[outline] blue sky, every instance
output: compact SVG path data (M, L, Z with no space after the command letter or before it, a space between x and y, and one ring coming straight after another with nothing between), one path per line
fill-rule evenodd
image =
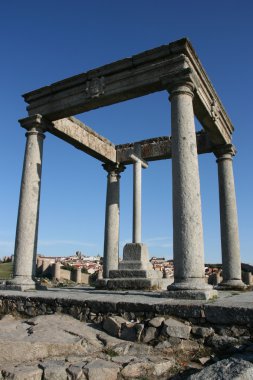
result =
M242 261L253 263L252 220L253 211L252 202L252 151L253 131L252 95L253 81L252 68L253 52L252 1L216 0L210 1L196 0L175 2L170 0L130 0L126 1L48 0L40 1L20 0L2 1L0 7L1 84L0 89L1 136L0 141L0 256L13 254L20 183L25 143L25 131L19 127L17 120L27 116L22 94L65 78L187 36L191 41L235 127L233 142L238 150L234 164L239 220ZM106 189L106 173L99 162L53 136L47 134L44 145L44 151L38 251L46 255L69 255L80 249L85 254L103 254L103 237ZM83 122L115 143L123 143L156 136L170 135L170 106L167 94L163 92L78 115ZM172 236L171 161L153 162L143 173L143 241L149 245L150 254L172 258ZM199 156L206 262L220 262L221 253L220 246L217 171L214 155ZM128 167L121 177L121 202L120 253L124 244L131 241L132 219L132 168Z

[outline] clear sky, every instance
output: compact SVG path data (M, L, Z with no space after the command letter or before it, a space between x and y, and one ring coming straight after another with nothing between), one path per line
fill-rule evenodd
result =
M22 0L2 1L0 3L0 111L1 115L0 124L1 133L0 144L0 256L13 254L20 183L25 143L25 133L16 120L28 116L22 94L65 78L173 41L186 36L190 39L235 127L233 142L238 150L234 164L239 220L242 262L253 262L252 195L253 184L252 173L253 78L252 71L253 51L252 0L215 0L211 1L195 0L172 1L168 0L92 0ZM106 189L106 173L99 162L53 136L48 133L44 143L44 150L38 252L47 255L70 255L79 250L87 254L103 254L103 237ZM124 143L157 136L170 135L170 105L165 91L76 116L89 126L115 143ZM167 160L153 163L143 173L143 241L149 245L150 255L172 257L172 231L171 162ZM219 222L217 168L213 154L199 156L206 262L221 262ZM121 177L121 201L120 254L124 244L131 241L132 219L132 168L128 167Z

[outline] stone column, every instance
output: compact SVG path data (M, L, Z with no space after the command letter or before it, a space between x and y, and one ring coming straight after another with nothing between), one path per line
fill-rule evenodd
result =
M227 145L215 148L214 152L217 158L218 167L219 189L220 211L221 246L222 250L222 264L223 280L220 284L220 288L226 289L244 288L245 286L241 279L241 270L240 249L238 228L238 224L236 200L234 181L232 159L236 152L232 144L227 144Z
M109 270L118 270L119 250L119 203L120 181L120 172L124 171L125 167L123 165L113 164L103 164L103 168L108 172L107 179L106 211L105 216L104 246L103 269L103 278L109 278Z
M131 157L134 162L133 169L133 233L132 242L135 243L141 243L142 239L141 234L141 227L142 229L141 220L141 203L142 181L142 168L147 168L148 164L133 154L132 153Z
M42 157L44 134L44 128L41 115L36 115L20 120L21 126L27 129L26 137L27 138L22 177L20 195L16 235L14 265L14 279L7 283L10 287L18 288L22 290L29 288L34 288L35 284L32 278L34 274L37 250L37 235L39 215L40 188L41 184Z
M169 293L168 297L172 296L186 298L209 298L210 294L205 293L213 288L205 283L204 264L204 255L203 238L199 174L193 106L193 86L189 83L183 85L179 85L173 88L170 95L171 107L172 151L173 200L173 222L174 266L174 283L168 286Z

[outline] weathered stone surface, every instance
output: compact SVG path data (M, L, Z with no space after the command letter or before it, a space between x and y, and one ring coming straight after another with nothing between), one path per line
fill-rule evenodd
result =
M237 343L238 345L238 341L236 338L227 336L220 336L216 334L214 334L214 335L208 338L207 343L212 347L217 350L225 350L230 349L236 345Z
M154 363L142 362L140 363L131 363L126 366L121 372L121 376L122 375L124 379L128 380L144 378L150 378L154 371L155 367Z
M86 365L83 369L84 373L87 375L89 380L96 380L100 379L107 380L117 380L118 375L120 368L117 364L103 360L99 359L93 361Z
M120 336L121 339L134 342L137 340L137 331L135 327L135 326L134 322L133 324L125 324L122 328L122 330Z
M191 375L187 380L207 380L205 379L214 380L218 380L216 379L225 380L252 380L253 376L253 364L243 360L230 358L232 359L225 359L218 362L205 368L197 374Z
M121 332L122 324L125 324L127 321L123 318L119 316L110 317L110 316L104 320L103 325L104 330L111 335L117 337L119 337Z
M149 323L149 327L150 326L157 328L161 326L165 319L164 317L154 317L156 318L152 318L148 323Z
M66 370L67 369L63 366L58 366L54 365L56 366L49 366L44 369L43 380L68 380L68 376Z
M173 337L187 339L189 338L191 330L191 327L186 325L183 323L177 320L170 318L164 321L163 334Z
M113 362L120 365L124 365L129 363L130 362L135 360L136 358L135 356L125 355L118 355L120 356L116 356L111 358L112 362Z
M24 366L20 365L22 366L12 367L6 367L2 370L2 374L0 375L0 379L25 380L42 380L43 370L38 367L37 365L35 366Z
M155 289L159 289L160 287L160 279L150 278L115 278L113 279L109 279L107 283L107 289L112 290L126 289L137 290L149 290L153 288Z
M153 138L126 144L116 145L117 158L117 162L123 163L124 165L132 163L131 156L135 151L137 145L141 147L141 157L145 160L152 161L171 158L171 137L167 136L160 137L155 137ZM207 134L203 130L200 132L196 132L197 148L199 154L211 152L213 151L213 147Z
M214 299L216 298L218 294L216 290L212 289L208 289L190 290L186 289L182 290L178 290L174 291L171 287L173 286L173 284L168 286L168 290L167 292L163 292L161 293L161 297L163 297L175 299L179 299L200 300L205 300Z
M148 327L148 328L145 333L145 335L143 339L144 344L145 343L148 343L154 339L155 339L155 338L157 334L157 329L154 327Z
M238 222L236 200L233 171L232 158L235 154L235 149L232 144L226 144L224 147L213 150L217 158L218 168L219 187L220 213L221 243L223 264L222 271L223 281L217 286L221 289L242 289L247 287L241 280L241 270L240 249L238 227Z
M83 365L77 366L79 365L70 365L67 369L67 373L71 376L71 380L86 380L87 378L88 377L84 374L83 369L82 370Z
M11 362L21 363L46 358L53 356L58 356L75 354L76 352L85 354L103 348L102 342L97 339L96 334L93 328L76 320L71 317L62 315L50 315L48 316L42 316L33 318L27 323L17 320L12 323L8 322L8 318L0 320L0 364L5 364ZM10 351L12 354L10 357Z
M191 332L194 335L200 337L205 338L214 334L214 332L213 328L209 328L203 327L193 326Z
M213 142L219 144L230 141L233 127L197 56L190 42L186 38L171 43L125 59L95 69L36 90L24 95L25 101L29 104L28 111L30 115L38 113L43 115L49 120L54 120L100 107L151 93L167 89L175 77L193 80L195 85L199 88L195 96L195 112L197 117L207 130ZM216 114L219 113L220 117L214 117L214 106Z
M54 121L50 127L50 132L55 135L59 137L65 141L81 150L98 159L103 162L116 162L116 150L114 144L107 139L100 135L92 129L74 117L67 118L61 119Z
M34 271L34 252L37 252L37 243L38 219L40 196L41 178L42 164L43 144L44 136L43 131L45 126L41 115L35 115L21 121L21 126L27 129L27 137L20 194L18 217L16 233L16 237L14 259L14 278L8 281L6 285L10 284L10 288L20 286L21 290L30 289L35 289L35 284L32 278Z
M152 265L149 261L149 257L148 248L145 244L141 243L129 243L124 246L123 253L123 259L119 264L119 270L131 269L146 270L151 270L153 269ZM131 267L132 264L136 264L135 268Z

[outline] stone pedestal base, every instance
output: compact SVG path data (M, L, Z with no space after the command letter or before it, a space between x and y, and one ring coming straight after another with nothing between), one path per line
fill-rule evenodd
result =
M213 289L213 287L205 282L205 278L188 278L182 281L177 280L173 283L167 287L168 292L162 293L162 297L174 298L183 299L199 299L205 300L216 297L218 295L217 291Z
M215 289L222 290L245 290L247 287L247 285L240 280L235 280L237 279L233 280L223 281L216 286Z
M142 243L129 243L131 244L126 244L123 250L123 261L119 263L119 270L111 270L109 273L109 279L107 279L107 283L106 288L112 290L123 290L121 289L130 290L143 290L160 289L162 286L162 272L154 271L152 265L149 261L148 249L146 245Z
M2 286L4 286L6 290L17 290L21 291L30 290L35 290L36 286L36 283L30 278L16 276L14 279L6 281L5 285Z
M179 299L198 300L207 300L218 297L218 293L217 291L213 289L208 290L202 289L204 290L198 289L200 290L188 290L184 289L186 290L177 290L173 291L173 290L162 292L160 296L163 297L174 299Z

